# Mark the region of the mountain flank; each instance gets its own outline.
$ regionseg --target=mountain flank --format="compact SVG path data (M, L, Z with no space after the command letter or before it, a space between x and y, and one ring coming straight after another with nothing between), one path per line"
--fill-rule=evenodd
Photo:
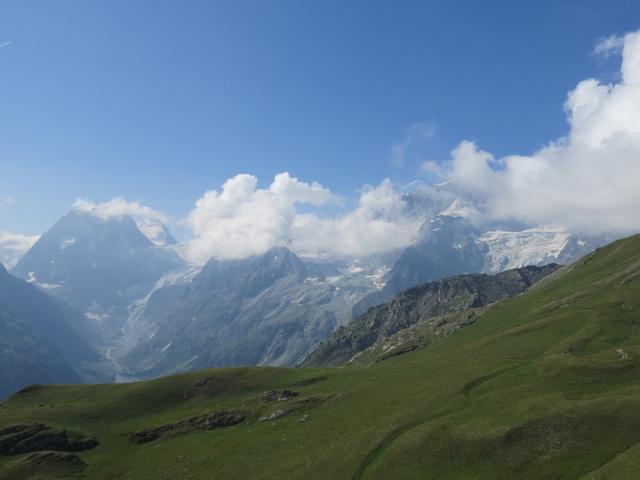
M345 326L340 328L326 340L303 362L303 366L334 366L346 363L376 343L416 324L428 324L434 335L451 334L460 326L467 325L477 316L471 312L467 315L454 315L474 309L479 309L493 303L521 293L543 278L560 268L556 263L544 266L530 266L506 271L495 275L479 274L460 275L425 284L409 289L381 305L372 308L365 314ZM419 344L415 343L410 348L418 348Z
M52 298L32 285L8 273L4 267L0 264L0 367L0 399L31 383L77 383L87 381L106 381L110 379L108 368L97 353L81 336L77 328L84 319L71 308L62 302Z

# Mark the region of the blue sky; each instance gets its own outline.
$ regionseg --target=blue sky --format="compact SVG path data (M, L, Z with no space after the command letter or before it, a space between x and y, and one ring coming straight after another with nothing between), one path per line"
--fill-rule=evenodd
M563 101L580 80L591 77L614 82L620 58L595 57L591 52L598 39L640 27L640 3L636 1L310 1L58 1L4 0L0 4L0 87L0 230L36 234L49 227L79 196L102 202L118 195L141 201L178 219L187 214L198 197L238 173L251 173L266 187L276 173L286 171L306 182L316 181L342 196L353 199L364 184L377 184L387 177L401 184L422 177L418 166L425 160L445 160L461 139L469 139L497 156L515 153L528 154L568 131ZM402 144L419 123L421 135L407 148L403 165L393 164L392 145Z

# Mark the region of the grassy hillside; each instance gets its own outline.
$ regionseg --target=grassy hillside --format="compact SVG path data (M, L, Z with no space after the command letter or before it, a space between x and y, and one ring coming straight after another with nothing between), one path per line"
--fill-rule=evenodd
M95 438L100 445L68 455L0 455L0 478L129 478L133 479L218 478L279 478L332 479L382 478L461 479L636 479L640 465L640 236L620 240L542 281L526 293L489 307L473 324L423 350L396 356L366 368L332 369L292 369L258 368L209 370L136 384L91 386L58 386L34 388L10 398L0 409L0 452L11 435L1 431L5 427L39 421L59 433L63 428L71 438Z

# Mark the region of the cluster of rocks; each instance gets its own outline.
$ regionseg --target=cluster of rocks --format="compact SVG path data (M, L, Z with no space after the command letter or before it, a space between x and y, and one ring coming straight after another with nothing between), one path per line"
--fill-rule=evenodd
M289 390L272 390L263 392L262 397L263 401L286 401L294 397L298 396L298 392L293 391Z
M288 414L289 412L285 410L277 410L275 411L269 415L261 417L259 420L261 422L269 420L274 420L284 416Z
M0 454L7 455L16 455L44 451L51 451L74 452L86 450L96 447L99 443L94 437L84 435L80 433L66 430L53 428L41 423L28 423L6 427L0 431Z
M18 462L30 471L33 469L64 468L67 473L79 473L88 466L82 459L73 453L94 448L100 443L93 437L72 431L54 428L41 423L26 423L7 427L0 430L0 454L8 456L28 454Z
M199 431L209 430L231 426L241 423L245 418L244 414L238 411L232 411L223 410L189 418L181 421L147 429L132 434L130 438L134 443L139 444L150 442L158 439L164 436L174 436Z

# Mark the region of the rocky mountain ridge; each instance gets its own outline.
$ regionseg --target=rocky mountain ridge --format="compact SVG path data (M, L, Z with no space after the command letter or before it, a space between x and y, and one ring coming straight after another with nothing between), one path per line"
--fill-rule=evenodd
M529 287L560 268L556 263L544 266L531 266L510 270L493 275L481 274L460 275L424 284L407 290L387 302L373 308L346 326L340 328L304 360L303 366L332 366L345 364L378 342L392 336L417 324L427 325L436 335L439 328L448 334L452 333L462 326L469 324L474 315L455 315L477 309L524 292Z

